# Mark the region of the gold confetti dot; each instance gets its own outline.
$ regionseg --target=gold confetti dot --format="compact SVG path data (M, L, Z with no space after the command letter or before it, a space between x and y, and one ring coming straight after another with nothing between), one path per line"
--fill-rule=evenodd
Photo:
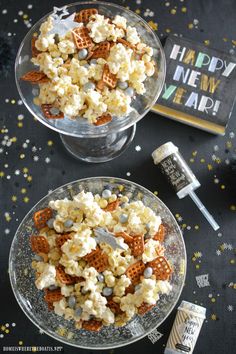
M194 158L197 154L197 151L196 150L192 152L192 156L194 156Z
M158 30L158 25L155 21L154 23L152 20L148 22L149 26L154 30Z
M213 296L213 298L211 298L211 302L214 303L216 302L216 300Z
M230 210L232 211L236 211L236 205L230 205Z
M19 341L18 343L19 345L23 345L23 341Z
M200 161L201 163L205 163L205 159L203 158L201 158Z
M187 227L187 224L183 223L185 224L182 224L182 227L185 228Z
M27 188L22 188L21 191L22 194L25 194L27 190L25 189Z
M154 195L158 196L156 195L158 195L158 191L154 191Z
M25 154L21 153L23 154L20 154L19 158L20 156L20 159L24 159L25 158Z
M24 172L22 173L28 173L28 168L24 167L22 171Z
M32 346L32 352L36 352L37 351L37 347L36 346Z
M236 40L232 40L232 44L235 45L236 45Z
M23 127L23 123L22 122L18 122L17 125L20 129L21 128Z
M236 289L236 283L234 283L233 288Z
M12 104L15 104L16 102L13 98L11 101Z
M230 262L230 264L235 264L235 260L233 259L231 259Z
M186 7L182 7L181 10L184 14L185 13L187 12L187 8Z
M214 161L218 164L222 163L221 162L221 159L219 158L218 158Z
M53 141L51 140L50 139L47 143L48 146L52 146L53 145Z
M223 38L223 41L226 42L229 40L227 38Z
M214 167L210 164L207 165L209 171L211 171L213 168Z
M14 194L11 198L12 201L15 202L17 201L17 196L15 195Z
M119 187L118 187L120 192L124 190L124 186L123 185L119 185Z
M196 261L196 257L192 257L192 261L195 262Z
M32 180L32 176L28 176L27 179L27 181L31 182Z
M6 333L8 334L10 331L9 329L6 329L5 332Z
M4 332L6 328L3 324L1 327L2 332L3 330Z
M12 142L16 142L17 141L17 137L13 137L9 140Z
M23 19L27 19L28 17L27 13L26 15L25 13L23 16Z
M209 45L210 44L210 40L204 40L204 44L207 45Z
M232 142L231 141L227 141L226 143L226 147L229 149L232 148Z
M180 214L175 214L175 217L178 218L180 217Z
M4 177L5 173L2 171L0 171L0 176L1 178Z
M135 13L140 14L141 13L140 9L136 9L135 12Z
M196 225L194 226L195 230L199 230L199 225Z
M23 200L26 204L27 203L29 202L29 198L27 196L23 198Z
M195 267L197 268L195 269L197 269L201 268L200 267L199 263L198 265L197 263Z
M214 322L217 318L216 314L212 314L211 317L211 318Z
M165 31L166 33L170 33L171 31L171 29L167 28Z
M190 158L190 162L193 163L194 163L195 159L194 161L194 158Z
M223 191L225 189L225 185L221 185L220 189L221 188Z
M189 23L188 26L189 29L193 29L194 25L193 27L193 23Z
M174 15L176 14L176 9L171 9L170 12L173 16Z

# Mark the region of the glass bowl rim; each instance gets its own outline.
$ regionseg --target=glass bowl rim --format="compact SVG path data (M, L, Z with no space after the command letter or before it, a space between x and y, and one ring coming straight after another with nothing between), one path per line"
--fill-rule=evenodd
M63 130L52 125L48 122L37 115L31 108L21 90L19 80L17 76L17 68L22 48L23 47L31 32L44 20L54 12L51 11L38 20L30 29L26 34L22 40L18 49L15 61L14 69L16 86L22 101L29 112L38 120L44 125L50 129L62 134L73 137L88 138L96 138L101 137L114 132L120 132L129 128L135 124L143 118L151 109L157 100L163 88L165 82L166 72L166 60L164 51L163 47L159 38L145 20L140 16L133 11L122 6L118 5L114 3L102 1L90 1L84 1L71 3L64 5L68 8L73 6L98 4L99 5L107 6L107 7L111 6L124 11L125 12L130 13L139 19L144 26L149 28L150 32L155 40L158 44L161 56L163 70L162 75L162 82L160 85L159 90L157 90L156 94L148 108L140 116L139 114L137 118L134 122L127 120L127 124L118 128L118 130L112 127L109 127L108 131L104 133L102 132L103 126L97 126L95 131L91 134L82 134L79 132L75 133Z
M129 183L140 189L142 189L149 194L151 194L154 199L164 206L166 210L171 216L174 221L182 241L183 249L184 271L182 282L179 293L176 299L171 306L168 313L161 321L158 325L137 338L131 339L126 343L119 344L114 346L106 346L105 348L102 346L90 347L88 346L78 345L56 337L52 334L47 331L48 330L43 330L46 334L55 340L74 347L83 349L94 350L102 350L113 349L123 347L136 342L144 338L149 334L155 329L159 327L170 315L179 300L182 293L186 278L187 266L187 256L185 243L182 232L174 216L170 210L163 201L148 189L137 183L132 181L117 177L101 176L96 176L94 177L88 177L72 181L60 186L53 190L50 194L51 194L61 189L65 189L69 186L75 183L85 182L93 179L97 180L101 179L106 180L114 180L115 183L123 183L121 182ZM9 277L12 290L16 300L21 309L29 320L34 324L37 328L42 329L40 326L26 310L21 302L21 298L17 290L16 285L15 279L13 276L13 262L11 261L13 257L13 246L17 239L18 231L24 223L28 216L32 211L38 205L46 198L50 195L48 194L43 197L29 210L20 223L16 231L11 244L9 255L9 260L8 264L9 270Z

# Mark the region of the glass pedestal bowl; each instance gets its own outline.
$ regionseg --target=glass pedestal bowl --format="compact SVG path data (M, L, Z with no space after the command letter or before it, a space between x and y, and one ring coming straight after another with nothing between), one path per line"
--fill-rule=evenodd
M133 12L115 4L96 1L90 1L88 2L79 2L67 6L67 10L71 14L86 8L96 8L100 14L110 17L120 15L126 18L129 25L136 27L142 41L153 48L154 52L153 59L156 65L156 69L154 75L145 81L146 93L142 96L138 94L132 103L132 111L128 116L120 118L113 117L111 122L102 126L97 126L87 123L87 120L79 117L75 120L70 120L66 115L64 119L46 119L42 113L41 108L33 103L34 96L37 92L35 86L21 80L20 79L25 73L36 68L31 61L31 40L35 32L39 33L39 27L51 13L48 14L41 19L32 27L23 40L20 46L16 59L15 68L16 82L18 90L22 100L32 115L49 128L59 132L63 143L67 150L74 156L88 162L103 162L111 160L121 154L129 145L134 138L136 126L135 125L151 108L156 101L163 87L165 76L165 56L160 42L158 38L144 20Z
M139 340L148 334L165 320L176 304L182 291L185 279L186 265L186 254L184 241L179 226L170 211L161 200L145 188L130 181L117 178L103 177L95 177L76 181L58 188L43 198L30 210L21 223L14 237L10 251L9 262L9 275L13 291L18 302L21 308L31 321L42 330L55 339L72 346L89 349L106 349L124 346ZM34 255L30 247L29 236L35 232L33 221L33 216L34 212L48 206L49 200L61 199L65 198L72 199L70 198L83 190L101 194L104 188L108 184L112 186L114 192L118 192L121 185L123 186L122 195L128 195L131 201L138 200L142 200L144 204L160 215L163 223L167 224L168 233L165 238L164 245L166 249L165 253L167 258L173 266L173 273L170 280L172 287L172 291L167 295L161 295L157 305L143 316L136 316L123 327L118 328L113 326L103 327L100 332L91 332L84 330L75 329L73 321L67 321L48 310L47 305L43 299L43 291L39 291L34 284L35 278L35 272L31 267L32 259ZM70 332L74 336L67 337Z

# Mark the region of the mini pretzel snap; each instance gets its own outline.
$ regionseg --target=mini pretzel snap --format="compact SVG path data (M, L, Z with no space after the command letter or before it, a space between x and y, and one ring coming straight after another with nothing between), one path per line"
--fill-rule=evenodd
M81 12L76 13L74 20L76 22L80 22L87 23L89 22L89 18L93 15L97 14L98 12L98 10L94 8L89 8L91 9L86 9L79 11Z
M117 79L115 74L113 74L110 72L108 64L105 64L104 66L102 78L105 84L111 88L115 88L117 83Z
M46 224L49 219L52 218L52 213L53 215L52 209L48 208L44 208L44 209L38 211L34 213L33 218L35 227L38 229L41 229L47 226L47 224Z
M132 285L134 285L138 284L140 280L140 276L142 275L145 268L145 267L144 263L140 260L133 264L128 267L125 274L129 277L132 283Z
M155 305L150 305L148 304L143 302L138 308L138 314L143 315L152 309Z
M97 249L84 257L82 258L84 259L89 263L90 267L94 267L99 273L101 273L107 269L108 265L108 256L99 248L97 248Z
M120 314L124 313L123 312L120 308L119 304L114 301L115 300L109 299L107 302L107 306L109 307L111 311L117 315Z
M62 283L67 285L71 285L76 283L76 278L66 273L65 272L64 267L62 265L58 265L56 268L56 278Z
M49 79L43 72L37 71L29 71L20 78L21 80L30 82L31 83L35 84L48 82L49 80Z
M58 288L54 290L45 289L45 294L44 298L47 303L52 304L54 302L60 301L63 297L62 293L61 295L61 290L62 289Z
M122 38L118 38L117 41L119 43L123 44L123 45L128 47L132 49L133 50L135 50L136 49L134 45L133 45L129 42Z
M164 241L166 233L166 229L164 225L162 223L159 227L158 232L154 235L153 239L162 242Z
M96 49L94 51L91 57L93 59L101 58L106 59L108 58L110 50L110 42L106 41L101 43L100 43Z
M35 43L37 39L38 38L34 37L31 39L31 48L32 56L33 58L38 56L38 54L42 53L36 48Z
M48 254L50 249L49 244L47 240L44 236L37 235L33 235L30 237L31 247L32 251L38 254L39 253Z
M135 257L137 257L143 254L144 250L144 235L136 235L138 236L133 236L133 239L129 246L130 246L132 254Z
M72 33L75 44L78 49L88 48L89 47L93 45L93 42L89 35L88 29L85 27L77 27L72 30Z
M125 242L129 244L129 243L133 242L133 237L128 234L129 233L123 232L119 232L115 233L116 238L117 237L121 237L123 238Z
M44 116L49 119L59 119L64 118L64 113L59 110L59 109L55 107L51 104L42 104L41 106Z
M168 280L172 271L171 267L165 257L161 256L159 257L158 257L152 261L147 263L147 266L152 268L153 269L153 273L156 277L157 280Z
M102 210L111 212L115 210L116 210L119 205L120 202L117 198L117 200L108 204L107 207L106 207Z
M106 113L102 114L99 118L98 116L96 123L95 121L94 125L97 126L103 125L111 121L112 120L112 116L110 114Z
M63 235L58 235L56 238L56 244L58 248L61 248L64 244L66 242L71 239L71 235L69 234L61 234Z
M96 331L96 332L100 330L102 327L102 322L100 321L94 320L91 320L87 321L83 321L82 326L83 329L90 331Z

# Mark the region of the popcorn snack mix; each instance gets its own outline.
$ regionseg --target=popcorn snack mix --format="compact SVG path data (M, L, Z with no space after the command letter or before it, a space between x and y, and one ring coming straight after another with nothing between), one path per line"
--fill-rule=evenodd
M50 201L48 207L36 212L34 218L36 233L30 237L31 247L35 254L32 261L32 267L35 271L35 284L38 289L44 291L44 299L48 305L48 309L63 317L67 320L74 320L77 329L85 329L91 331L98 331L104 326L112 325L123 326L135 315L142 316L154 307L162 294L167 294L171 291L172 287L169 281L173 269L164 255L165 251L163 244L166 233L160 217L150 208L145 206L141 200L135 201L129 201L128 197L121 194L114 194L108 184L100 195L82 191L71 199L62 199Z
M72 119L80 117L88 120L90 124L101 125L106 124L111 121L113 117L126 117L132 109L131 104L136 95L144 95L146 91L145 86L145 80L154 74L157 69L152 59L153 49L144 43L137 32L136 28L129 25L125 17L117 15L113 18L108 18L98 13L97 9L85 9L75 14L73 19L71 14L67 19L74 27L62 34L61 30L57 30L58 22L52 14L42 23L38 36L32 38L32 63L39 69L24 74L21 79L35 85L39 85L39 96L34 98L34 103L41 106L44 116L48 119L62 119L66 116ZM61 25L66 21L66 19L61 19Z

